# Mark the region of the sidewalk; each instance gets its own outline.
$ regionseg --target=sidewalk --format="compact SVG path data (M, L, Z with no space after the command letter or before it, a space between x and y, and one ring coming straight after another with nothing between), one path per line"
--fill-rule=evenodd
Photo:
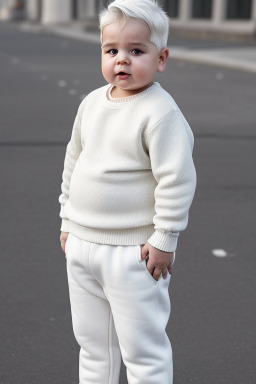
M256 43L245 43L225 42L209 40L170 37L169 41L170 59L219 67L243 71L256 74ZM26 21L20 25L21 30L32 32L36 32L51 33L56 35L100 44L100 35L98 31L84 31L81 24L71 24L63 26L43 26L39 24L33 24Z

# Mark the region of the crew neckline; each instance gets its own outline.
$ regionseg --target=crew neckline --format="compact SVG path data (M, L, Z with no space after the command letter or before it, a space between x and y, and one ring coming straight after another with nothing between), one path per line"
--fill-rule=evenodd
M109 84L107 88L105 95L105 103L108 107L113 109L117 109L124 105L128 102L138 99L151 92L155 89L156 86L160 86L158 82L153 82L153 84L149 87L143 91L140 92L133 95L120 98L114 98L111 96L111 92L114 86L115 85Z

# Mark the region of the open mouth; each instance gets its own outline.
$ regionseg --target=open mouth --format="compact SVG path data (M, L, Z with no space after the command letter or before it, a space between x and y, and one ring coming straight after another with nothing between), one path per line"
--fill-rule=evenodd
M126 73L122 71L120 71L117 75L120 80L125 80L129 78L130 74Z

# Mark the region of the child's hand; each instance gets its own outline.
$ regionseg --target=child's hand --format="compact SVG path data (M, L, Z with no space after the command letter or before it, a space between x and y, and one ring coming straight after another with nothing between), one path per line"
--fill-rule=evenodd
M141 256L142 260L146 259L146 258L149 254L149 257L147 263L147 268L152 276L157 280L158 280L162 272L163 278L166 279L168 271L171 275L172 273L172 265L174 257L174 253L172 252L167 252L157 249L147 242L142 248Z
M65 253L65 246L69 233L70 232L61 232L60 239L61 247L64 253Z

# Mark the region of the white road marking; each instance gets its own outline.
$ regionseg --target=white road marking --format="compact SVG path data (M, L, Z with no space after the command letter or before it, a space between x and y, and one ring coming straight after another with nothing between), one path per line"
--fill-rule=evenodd
M46 74L42 74L40 78L43 82L44 81L48 80L48 76Z
M67 41L63 41L61 44L60 48L61 46L61 50L62 48L63 50L67 49L68 45L69 45Z
M73 96L77 94L77 90L75 89L70 89L68 93L69 93L69 95Z
M67 86L67 82L64 80L60 80L59 82L58 80L58 85L61 87L66 87Z
M223 80L224 76L223 73L217 73L216 75L216 79L219 80Z
M227 257L228 255L226 251L222 249L213 249L212 252L213 255L217 257L224 258L222 257Z

